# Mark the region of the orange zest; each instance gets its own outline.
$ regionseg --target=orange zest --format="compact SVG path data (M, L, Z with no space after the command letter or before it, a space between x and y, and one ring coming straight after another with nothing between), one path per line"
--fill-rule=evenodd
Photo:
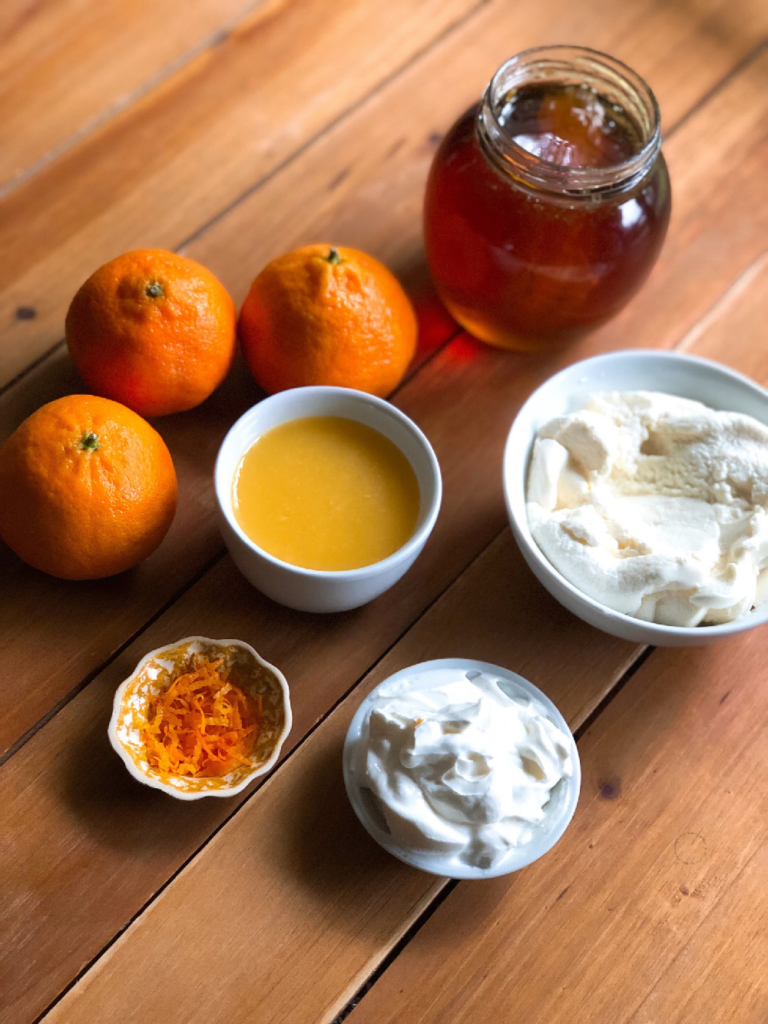
M239 765L253 765L249 757L258 737L262 720L262 699L250 700L238 686L228 681L229 669L223 667L223 658L213 661L197 655L187 671L175 679L169 687L150 702L144 734L148 763L154 768L171 775L212 777L223 775Z

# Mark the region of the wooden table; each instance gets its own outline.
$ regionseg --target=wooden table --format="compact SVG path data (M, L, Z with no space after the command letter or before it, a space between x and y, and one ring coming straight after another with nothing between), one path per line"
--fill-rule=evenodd
M764 0L248 0L5 0L0 15L0 433L3 437L42 402L80 388L62 344L64 312L76 288L101 262L135 246L162 246L195 257L217 273L239 303L264 262L299 243L326 240L360 246L388 262L412 291L422 320L420 356L392 400L422 426L438 453L445 482L444 510L423 555L398 587L365 609L328 618L292 613L259 596L234 569L215 527L210 471L227 426L261 395L241 367L204 407L157 423L175 458L180 480L180 512L163 546L135 571L107 581L73 584L47 578L0 550L1 683L0 1016L3 1022L196 1024L349 1020L349 1024L482 1022L640 1024L764 1024L768 1018L768 666L765 628L706 649L645 650L594 631L558 607L528 573L505 524L499 461L508 426L527 393L564 363L616 347L675 348L720 360L768 385L768 7ZM423 266L419 210L426 171L440 136L507 55L531 45L564 41L604 48L640 70L660 97L675 208L663 255L644 291L616 321L557 358L522 357L481 347L457 329L433 298ZM565 713L578 737L584 772L582 799L573 824L555 851L519 874L484 883L450 882L409 869L380 851L356 823L343 791L339 756L346 726L363 695L393 670L427 658L462 655L508 665L541 686ZM292 689L294 727L273 775L231 800L180 804L134 783L108 745L106 731L114 689L147 650L189 634L241 637L284 670Z

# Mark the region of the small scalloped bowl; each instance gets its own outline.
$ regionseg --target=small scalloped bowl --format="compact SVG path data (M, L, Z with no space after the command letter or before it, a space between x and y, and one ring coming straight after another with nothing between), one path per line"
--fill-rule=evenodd
M253 779L268 772L276 762L282 745L290 730L292 721L288 684L280 671L260 657L250 645L235 639L215 640L195 635L149 652L139 663L134 671L117 689L108 730L110 741L130 772L138 781L183 800L195 800L206 796L229 797L241 792ZM145 712L150 699L163 690L186 668L192 655L197 653L225 658L225 664L233 670L233 680L251 697L263 697L264 723L251 758L257 762L253 767L242 765L219 777L187 777L173 776L152 768L147 762L141 732L146 721Z

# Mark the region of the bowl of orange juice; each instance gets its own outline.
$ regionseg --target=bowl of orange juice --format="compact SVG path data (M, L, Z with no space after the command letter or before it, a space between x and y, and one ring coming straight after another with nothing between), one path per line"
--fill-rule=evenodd
M340 387L316 386L286 390L268 397L246 412L232 427L220 447L214 478L221 532L236 566L255 587L277 602L302 611L337 612L357 607L374 599L400 579L420 554L437 518L443 493L439 464L427 437L406 415L386 401L363 392Z

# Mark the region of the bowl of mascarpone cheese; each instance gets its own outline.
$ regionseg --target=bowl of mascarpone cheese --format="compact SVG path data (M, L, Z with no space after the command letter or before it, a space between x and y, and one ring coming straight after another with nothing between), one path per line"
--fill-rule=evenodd
M768 621L768 392L748 379L714 362L676 353L627 350L582 361L555 375L531 395L514 420L505 448L503 479L510 524L522 553L535 575L561 604L593 626L630 641L675 647L707 643Z
M440 659L405 668L382 682L363 700L350 725L344 746L343 767L346 792L361 823L381 846L407 864L435 874L464 879L496 877L525 867L546 853L560 839L575 811L582 777L576 743L562 715L548 697L516 672L471 659Z

